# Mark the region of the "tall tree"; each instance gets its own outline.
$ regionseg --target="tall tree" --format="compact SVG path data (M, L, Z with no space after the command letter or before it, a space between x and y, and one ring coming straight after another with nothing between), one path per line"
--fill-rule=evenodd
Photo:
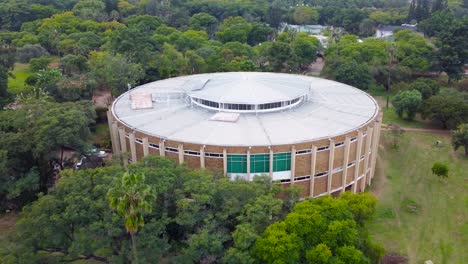
M399 117L403 118L406 113L407 120L413 120L416 114L419 110L421 106L422 102L422 97L421 93L417 90L411 90L407 91L400 92L393 98L392 103Z
M465 156L468 156L468 123L466 123L458 126L458 127L454 132L453 130L452 140L452 144L455 150L456 150L461 147L463 147L465 152Z
M100 0L81 0L74 6L72 10L75 14L83 19L87 19L97 21L104 21L107 17L107 15L105 11L106 6L104 2Z
M216 37L221 41L225 43L227 42L238 41L244 43L247 41L249 32L252 30L252 26L242 17L238 16L236 17L229 17L223 21L219 28L219 30L216 34Z
M448 28L446 28L438 33L436 45L438 47L437 56L439 62L439 66L441 70L446 72L449 77L449 82L456 81L462 78L464 70L464 66L468 61L468 40L468 17L463 19L454 21Z
M417 90L421 93L423 101L424 100L426 100L432 96L433 96L439 93L440 88L439 84L435 81L430 79L422 78L420 78L410 83L408 88L413 90Z
M8 88L8 81L9 71L13 68L15 59L15 47L5 44L0 41L0 110L1 110L9 95L7 90Z
M0 175L0 185L6 189L0 188L0 202L10 203L12 207L21 206L25 203L34 199L35 192L39 189L45 192L48 181L51 179L52 161L57 161L60 165L62 157L61 152L65 146L79 150L83 150L87 145L86 140L90 133L89 126L94 123L95 115L95 110L90 102L60 103L51 102L50 96L44 96L39 89L35 89L28 95L23 94L18 102L19 108L15 110L8 110L0 111L0 151L7 154L5 158L6 173Z
M335 80L341 82L357 87L363 90L367 90L370 86L373 80L369 66L364 63L359 63L352 59L346 59L335 58L332 60L328 60L326 67L322 72L323 75L330 77Z
M421 21L429 17L430 15L430 5L429 0L412 0L410 4L410 7L408 15L408 21L411 22L411 20Z
M316 60L317 52L320 44L317 38L308 35L304 33L300 33L296 35L296 36L292 44L295 55L297 56L301 67L305 67Z
M3 106L5 103L9 93L8 94L7 88L8 90L8 71L5 67L1 66L0 67L0 110L3 109Z
M431 37L438 35L441 32L448 29L454 22L455 18L451 11L447 10L442 10L444 11L432 12L431 17L422 21L418 24L418 29L422 31L426 36Z
M215 30L218 23L218 20L213 16L209 14L205 13L197 13L192 16L189 20L190 27L195 30L203 30L207 32L210 36L213 36Z
M256 241L250 255L257 261L263 263L348 263L359 264L370 263L370 257L374 263L379 263L383 251L379 246L375 247L367 237L365 224L375 212L376 199L368 194L345 194L337 200L329 196L306 201L296 204L292 212L288 214L284 220L270 225Z
M152 191L151 187L145 183L145 178L143 174L136 174L124 173L123 177L118 181L116 186L112 188L108 191L107 196L111 208L116 210L117 214L124 218L125 222L125 228L131 237L133 254L135 263L138 261L137 255L136 234L139 228L144 226L144 214L152 212L152 204L156 198Z
M448 5L447 0L434 0L432 4L431 13L438 12L436 11L441 11L447 9Z
M299 6L295 8L292 16L293 20L296 24L304 25L305 24L316 24L319 17L317 10L311 7L307 6Z
M408 30L402 30L395 33L395 54L398 61L401 66L408 67L414 73L423 73L428 72L431 68L433 61L434 53L434 49L432 45L422 36L412 31Z
M144 70L140 64L130 62L127 58L119 54L115 55L114 56L106 52L91 52L89 61L90 67L89 76L96 81L98 88L111 88L114 95L119 95L128 90L128 85L133 86L137 84L144 76Z
M432 120L441 124L443 128L447 128L452 129L456 128L460 124L468 122L468 97L465 92L460 92L449 90L442 90L439 94L431 97L425 102L421 113L423 118L427 118Z
M410 22L411 22L411 21L416 19L416 0L412 0L410 3L410 5L408 15L407 21Z

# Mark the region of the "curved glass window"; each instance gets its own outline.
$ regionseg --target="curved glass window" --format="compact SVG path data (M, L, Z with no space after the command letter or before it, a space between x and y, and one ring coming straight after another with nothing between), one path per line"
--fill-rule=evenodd
M293 99L285 101L271 102L272 103L253 104L231 103L216 102L199 98L191 97L192 102L200 106L215 110L221 110L245 112L269 112L273 110L281 110L289 108L294 106L302 101L305 97L305 95Z

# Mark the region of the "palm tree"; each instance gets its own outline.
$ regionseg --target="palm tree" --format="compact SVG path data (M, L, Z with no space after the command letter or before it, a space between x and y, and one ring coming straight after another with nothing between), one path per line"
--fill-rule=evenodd
M132 250L134 263L137 263L136 235L138 228L144 226L144 221L143 214L151 212L152 208L151 204L155 201L156 198L152 191L150 186L144 183L145 178L143 174L134 174L124 173L124 175L114 188L109 189L107 196L108 201L111 208L116 210L119 215L124 218L126 231L130 234L132 243Z

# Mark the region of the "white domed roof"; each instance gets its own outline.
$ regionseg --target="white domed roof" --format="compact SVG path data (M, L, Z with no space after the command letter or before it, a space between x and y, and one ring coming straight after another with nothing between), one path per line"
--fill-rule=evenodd
M216 74L208 76L203 75L198 79L193 80L199 86L192 86L195 90L187 92L189 96L211 101L223 103L252 104L256 104L269 103L292 100L299 97L307 94L311 85L311 80L307 78L299 78L294 75L278 74L251 72L244 72L242 73L234 73Z
M132 129L161 138L183 142L211 145L228 146L265 146L291 144L312 141L344 134L370 123L378 113L377 102L365 92L348 85L325 79L297 75L273 73L247 73L231 72L229 73L214 73L185 76L158 81L139 86L116 99L112 107L112 112L115 118ZM132 108L131 93L151 94L153 103L150 109ZM215 116L215 113L228 113Z

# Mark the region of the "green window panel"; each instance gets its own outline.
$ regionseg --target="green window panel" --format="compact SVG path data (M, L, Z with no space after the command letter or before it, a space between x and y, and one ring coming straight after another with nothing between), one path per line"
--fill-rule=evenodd
M273 156L273 171L276 172L283 171L287 171L291 170L291 153L289 152L285 153L275 153Z
M270 161L269 154L253 154L255 155L250 155L250 172L253 173L265 173L269 172L269 165Z
M247 173L247 155L227 155L227 173Z

